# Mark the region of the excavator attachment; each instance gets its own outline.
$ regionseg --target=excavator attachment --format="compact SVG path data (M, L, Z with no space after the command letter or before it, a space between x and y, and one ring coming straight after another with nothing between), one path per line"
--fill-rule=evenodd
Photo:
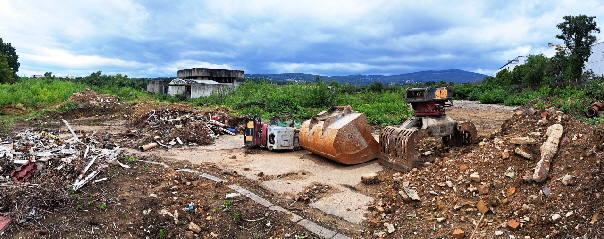
M420 159L420 154L417 148L418 144L427 137L441 137L444 145L453 146L475 143L477 139L477 132L473 122L459 122L454 120L445 114L445 107L451 106L451 94L450 87L437 88L431 87L426 88L408 88L406 91L406 102L411 103L414 110L414 115L408 119L401 125L397 127L393 126L388 126L381 131L379 139L380 149L380 162L392 168L403 171L406 171L423 163Z
M300 145L307 150L340 163L351 165L366 162L379 157L379 145L371 133L365 114L353 111L350 105L345 106L333 106L327 111L321 113L304 122L299 134Z

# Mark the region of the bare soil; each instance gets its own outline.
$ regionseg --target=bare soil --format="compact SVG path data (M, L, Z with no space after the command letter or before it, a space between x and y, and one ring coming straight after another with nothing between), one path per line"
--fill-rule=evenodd
M380 172L378 185L349 185L351 189L372 196L375 202L368 205L367 220L355 225L324 213L310 206L316 199L333 195L338 189L321 182L302 189L292 196L296 203L266 187L263 181L278 177L288 177L292 182L307 172L303 170L293 175L259 175L259 180L253 180L239 172L231 171L212 163L193 163L185 158L178 160L165 158L166 150L160 150L130 158L129 150L122 151L119 160L130 168L111 164L94 179L108 178L103 181L89 183L77 191L68 189L86 162L76 161L68 165L70 170L52 170L57 164L38 171L24 183L13 182L9 175L16 167L0 157L0 216L13 220L0 234L1 238L319 238L296 223L286 214L269 210L244 196L226 197L234 191L227 186L236 184L327 228L353 238L453 238L454 231L463 231L463 238L596 238L603 234L602 163L604 144L604 129L602 125L587 125L552 109L535 109L534 102L519 108L477 104L473 102L457 101L446 113L456 120L472 120L479 130L480 143L467 146L447 148L435 141L425 143L424 150L434 152L423 156L428 163L409 172L399 172L387 168ZM176 143L172 147L195 147L214 144L214 139L192 115L216 115L240 133L242 119L231 116L227 109L199 111L182 104L157 105L148 103L126 104L112 97L85 91L69 100L79 104L78 108L59 114L49 114L39 119L5 125L6 131L0 132L0 141L7 143L19 133L28 130L35 132L58 132L62 140L71 136L60 119L69 121L79 137L97 142L94 147L121 147L136 150L142 145L156 139L167 145L178 136L185 144ZM540 184L522 179L532 173L540 155L540 146L546 139L545 130L555 122L564 125L564 133L557 153L553 159L548 179ZM418 192L420 201L409 200L399 193L410 187ZM530 137L537 142L529 145L512 145L511 138ZM197 173L181 171L187 169L214 175L226 181L216 182L202 177ZM246 153L270 157L275 153L262 150L250 150ZM527 159L515 153L517 147L529 152L535 157ZM183 117L166 125L161 117L173 119L175 115ZM25 155L30 151L28 147L17 149ZM469 178L474 173L479 175L478 182ZM197 138L189 134L190 130L196 130ZM47 162L57 163L60 158L53 158Z

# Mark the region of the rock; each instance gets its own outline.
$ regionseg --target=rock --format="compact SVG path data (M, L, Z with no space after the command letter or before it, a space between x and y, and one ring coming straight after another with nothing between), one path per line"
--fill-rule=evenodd
M447 181L445 182L447 186L452 188L454 185L452 181Z
M231 194L227 194L225 197L225 199L229 199L234 198L241 196L241 194L237 193L229 193Z
M235 155L233 155L228 158L230 159L235 159L238 157Z
M496 231L494 232L496 236L500 236L504 234L504 232L502 231Z
M194 233L193 231L186 231L185 234L185 239L193 239L195 238Z
M535 144L536 142L537 141L533 139L528 137L515 137L510 139L510 143L520 145Z
M480 213L484 215L485 214L489 211L489 209L486 203L482 200L480 200L477 204L476 206Z
M546 134L548 137L547 139L540 148L541 154L541 160L538 162L533 174L533 179L537 182L541 182L545 181L548 175L551 160L557 152L560 139L563 133L563 126L560 124L554 124L547 128Z
M489 192L490 184L487 183L482 185L477 186L479 194L488 194Z
M513 230L517 230L520 226L520 222L517 220L509 220L506 224L509 229Z
M403 190L411 199L416 201L420 201L420 198L416 190L409 188L403 188Z
M399 194L402 198L402 201L408 203L412 201L412 200L405 192L401 190L400 192L399 190Z
M573 176L568 174L566 174L562 179L562 183L567 186L571 186L575 184L575 182L573 181L575 181Z
M556 213L557 214L553 214L551 218L553 222L555 222L561 218L561 215Z
M443 217L438 217L440 218L436 218L436 221L440 223L445 221L447 219Z
M513 196L512 195L516 192L516 188L515 187L511 187L513 188L509 188L507 191L507 195L506 193L507 197Z
M465 164L464 164L459 167L459 171L462 172L466 171L468 168L469 167Z
M453 238L460 239L465 237L466 235L464 231L460 229L454 229L453 233L452 234Z
M379 181L378 174L374 172L375 173L369 173L361 176L361 181L366 184L375 184L379 183Z
M508 151L507 149L503 151L502 154L502 158L504 159L508 159L510 156Z
M478 173L479 172L475 172L470 175L470 179L475 182L480 182L480 177Z
M393 233L395 230L395 228L393 224L389 223L384 223L384 225L386 228L388 233Z
M201 228L196 224L192 222L190 222L188 226L188 229L196 233L197 233L201 232Z
M514 151L517 154L523 157L524 158L531 160L533 159L533 156L532 155L521 148L520 147L516 147Z

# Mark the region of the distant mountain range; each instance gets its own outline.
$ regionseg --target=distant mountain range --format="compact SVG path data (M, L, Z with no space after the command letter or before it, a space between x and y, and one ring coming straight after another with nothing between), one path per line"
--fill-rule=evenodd
M439 81L451 82L459 84L479 81L488 76L487 75L456 69L449 69L451 70L431 71L423 71L412 73L388 76L380 75L360 75L338 76L320 76L323 82L335 81L343 84L348 83L352 85L357 85L364 86L369 85L374 82L381 82L385 85L404 85L423 82L441 82ZM245 78L260 79L262 78L277 81L311 82L315 80L319 75L306 74L302 73L283 73L281 74L245 74Z

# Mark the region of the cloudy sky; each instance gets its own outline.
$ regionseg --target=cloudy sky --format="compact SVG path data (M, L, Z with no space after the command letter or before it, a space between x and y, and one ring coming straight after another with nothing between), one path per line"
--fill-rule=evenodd
M132 77L175 77L177 69L198 68L222 68L243 70L247 73L306 73L327 76L339 76L357 74L372 74L393 75L428 70L458 69L491 75L509 60L521 55L554 54L554 50L547 43L563 43L554 37L561 32L555 27L568 15L580 15L595 16L601 29L604 24L604 4L597 0L539 1L514 0L498 1L443 1L315 0L288 1L284 0L211 1L119 0L67 0L57 1L35 0L0 0L0 39L15 46L21 66L17 75L26 76L51 72L57 76L86 76L99 70L108 75L120 74ZM595 34L600 40L603 35Z

